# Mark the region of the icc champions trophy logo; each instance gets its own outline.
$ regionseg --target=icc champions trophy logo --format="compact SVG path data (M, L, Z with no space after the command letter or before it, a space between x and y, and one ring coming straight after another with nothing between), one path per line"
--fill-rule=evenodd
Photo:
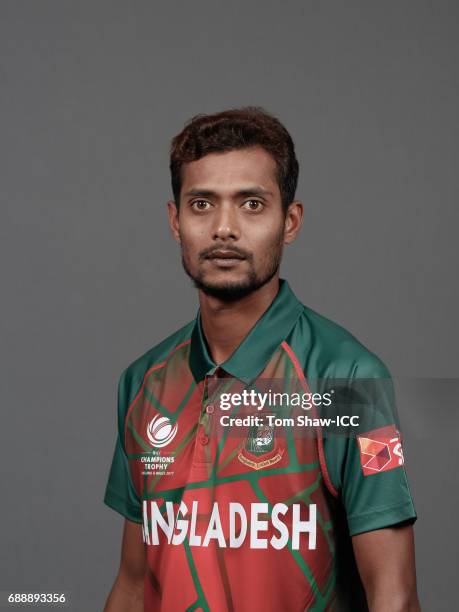
M169 418L158 414L147 424L147 435L151 445L156 448L162 448L168 445L174 438L177 432L178 427L177 423L173 424Z

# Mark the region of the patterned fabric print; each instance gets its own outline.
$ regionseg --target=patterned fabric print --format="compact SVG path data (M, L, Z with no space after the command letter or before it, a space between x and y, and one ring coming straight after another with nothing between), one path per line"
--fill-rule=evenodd
M133 481L144 507L144 538L147 544L148 571L145 588L145 609L171 611L187 609L215 610L221 612L232 610L334 610L334 538L330 513L331 497L322 477L317 437L295 438L291 428L218 427L218 419L222 413L214 406L215 398L222 389L238 392L247 386L235 379L219 379L217 388L209 378L196 385L188 365L190 342L185 342L174 350L164 362L150 369L126 417L125 445ZM283 381L285 392L300 383L290 353L281 345L252 387L273 379ZM294 505L302 521L310 519L310 503L316 506L316 548L309 549L309 533L301 533L296 548L293 541ZM277 549L270 542L281 534L271 518L274 504L286 504L285 513L280 517L289 534L287 545ZM250 517L254 507L263 528L258 532L259 541L252 541ZM230 516L235 507L244 511L248 522L246 536L238 546L231 546L243 532L243 520L237 512ZM173 543L172 535L181 533L179 518L186 519L186 532L181 542ZM233 407L228 415L241 415L241 408ZM209 538L209 524L214 526L213 537ZM205 411L209 403L214 411ZM152 529L153 511L156 527ZM181 504L182 514L177 515Z

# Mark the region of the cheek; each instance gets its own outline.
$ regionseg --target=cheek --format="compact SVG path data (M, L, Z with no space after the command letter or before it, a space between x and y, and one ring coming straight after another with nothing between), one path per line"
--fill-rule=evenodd
M179 226L179 230L182 243L182 246L188 250L193 250L199 248L199 244L202 239L202 232L198 228L194 228L190 223L184 223Z
M201 228L193 230L188 226L186 228L181 230L180 235L182 255L188 262L190 266L199 265L199 255L202 250L209 246L209 242Z
M274 228L272 224L264 224L260 223L257 227L256 224L248 237L247 242L255 257L258 258L264 258L269 256L273 249L277 248L283 243L284 227L283 223L275 226Z

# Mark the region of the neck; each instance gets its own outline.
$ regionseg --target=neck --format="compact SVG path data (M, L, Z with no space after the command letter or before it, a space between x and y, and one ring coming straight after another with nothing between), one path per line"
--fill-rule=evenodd
M279 278L277 273L267 284L245 297L235 302L229 303L207 295L200 290L199 295L200 309L202 326L213 361L217 364L224 362L235 350L273 301L279 289Z

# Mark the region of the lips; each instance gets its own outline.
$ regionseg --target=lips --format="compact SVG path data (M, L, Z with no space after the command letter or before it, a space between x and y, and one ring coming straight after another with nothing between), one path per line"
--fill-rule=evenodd
M217 250L209 254L206 258L211 259L217 259L234 260L236 259L241 260L246 258L239 253L234 251L224 250Z
M243 261L247 259L244 255L236 251L223 249L219 249L211 252L205 258L211 262L210 265L216 267L221 270L224 269L232 269L236 267Z

